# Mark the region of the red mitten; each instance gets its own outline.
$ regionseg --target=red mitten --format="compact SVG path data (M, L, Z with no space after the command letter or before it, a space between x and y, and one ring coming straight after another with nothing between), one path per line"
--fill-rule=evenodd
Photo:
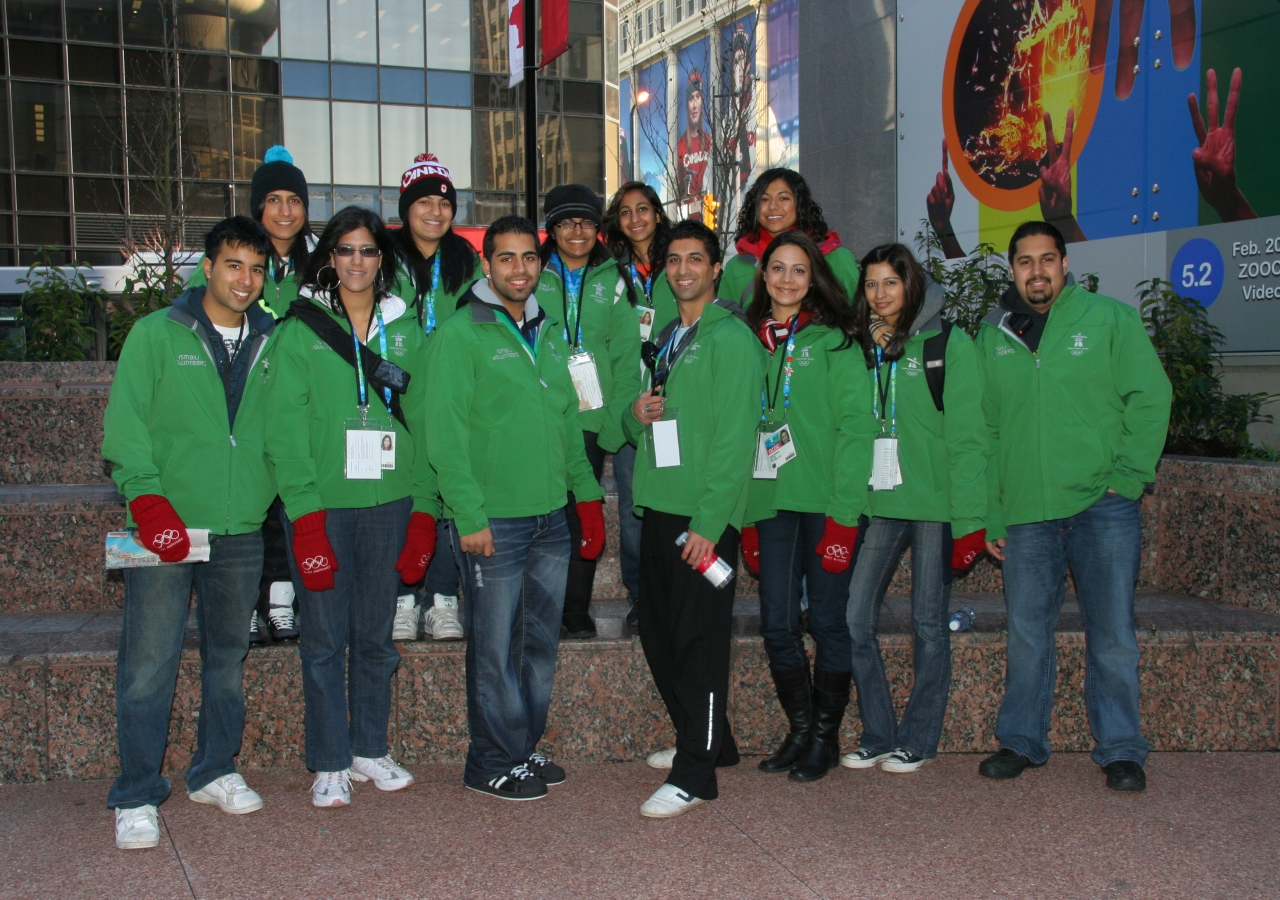
M834 574L843 572L850 566L858 532L858 526L845 526L838 524L832 517L827 517L823 535L816 549L816 553L822 557L822 567L824 571Z
M953 570L962 571L968 570L985 550L985 529L981 529L953 541L953 550L950 563Z
M163 495L140 495L128 505L137 527L138 540L145 548L157 554L162 561L170 563L181 562L190 552L190 542L185 525L168 500Z
M580 502L575 505L581 528L581 538L580 557L586 560L595 560L603 550L605 541L605 528L602 501L598 500Z
M319 592L334 589L334 573L338 568L336 557L326 534L326 511L320 510L302 516L293 522L293 551L303 584L308 591Z
M427 513L413 512L409 521L405 543L395 567L405 584L414 585L423 579L436 549L437 539L437 526L435 518Z
M752 574L758 577L760 573L760 558L758 529L754 526L747 526L742 530L740 543L743 562Z

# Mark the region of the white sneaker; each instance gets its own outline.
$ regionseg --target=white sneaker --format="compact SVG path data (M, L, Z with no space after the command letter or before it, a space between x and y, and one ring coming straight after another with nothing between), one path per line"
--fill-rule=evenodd
M642 816L654 818L671 818L679 816L696 806L703 804L704 800L692 796L671 784L664 784L639 808Z
M379 759L354 757L349 771L352 779L358 782L373 781L376 788L382 791L397 791L414 784L413 776L399 765L388 755Z
M923 758L903 749L895 749L884 761L881 766L883 771L895 773L908 773L916 771L931 760Z
M157 806L145 805L140 807L129 809L119 809L115 811L116 844L119 849L141 849L157 847L160 838Z
M673 763L676 752L676 748L671 748L654 752L647 757L646 761L649 766L656 769L672 769Z
M232 773L214 780L198 791L188 793L188 798L197 803L216 805L225 812L233 814L245 814L262 809L263 803L261 796L248 787L242 776L237 773Z
M322 808L349 806L351 801L350 774L348 770L343 770L332 772L317 772L311 789L312 801L314 806Z
M414 594L408 594L397 597L397 605L395 613L392 637L394 641L417 641L418 633L419 608L416 603L416 598Z
M855 769L863 769L872 768L892 755L892 750L877 754L860 746L857 750L844 754L840 758L840 766Z
M424 633L436 640L461 640L464 636L464 631L458 617L458 598L435 593L433 597L433 606L428 609L425 616Z
M292 582L275 582L270 585L267 618L274 642L299 638L294 608L295 592Z

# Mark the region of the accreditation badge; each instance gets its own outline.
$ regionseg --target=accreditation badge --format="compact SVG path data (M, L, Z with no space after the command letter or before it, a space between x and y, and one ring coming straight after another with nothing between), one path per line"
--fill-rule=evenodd
M777 469L769 461L769 454L766 445L766 440L772 432L763 427L757 434L757 444L752 475L753 479L762 480L777 480Z
M677 467L681 465L681 457L677 409L668 405L663 412L663 419L653 423L648 430L646 438L649 444L649 468Z
M346 480L381 480L383 468L383 448L385 431L380 421L373 419L347 419L345 425L346 450L344 472ZM394 435L392 441L392 460L394 465Z
M603 408L604 399L593 354L583 351L569 357L568 370L579 399L579 412Z
M769 465L776 469L796 458L797 454L793 427L789 424L784 424L776 430L764 435L763 445L767 455Z
M898 457L898 441L896 437L880 437L873 442L872 472L868 485L875 491L893 490L902 483Z
M655 309L642 306L637 306L636 309L639 319L639 325L641 341L646 341L650 339L653 331L653 326L655 314Z

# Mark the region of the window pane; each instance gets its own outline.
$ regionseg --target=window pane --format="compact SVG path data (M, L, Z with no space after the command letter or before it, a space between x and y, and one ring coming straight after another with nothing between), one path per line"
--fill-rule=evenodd
M538 79L537 85L538 96L537 101L537 109L541 112L559 112L561 108L561 82L557 80L545 79Z
M309 182L308 218L318 232L332 215L333 208L332 203L332 192L327 186L319 187L312 186Z
M322 185L330 182L330 148L329 103L325 101L284 99L282 103L284 132L284 142L294 157L295 163L306 175L309 183Z
M68 57L71 80L120 84L120 65L119 50L115 48L82 46L69 46Z
M132 0L125 5L123 13L124 39L126 44L150 46L164 46L166 33L165 6L160 0Z
M603 85L598 82L574 82L568 81L563 83L563 107L565 112L592 115L599 115L603 113L602 102L602 93Z
M472 17L475 23L475 39L472 49L472 70L482 72L507 72L509 63L507 58L509 13L506 3L501 0L472 0ZM429 19L429 23L434 27L434 19ZM436 46L433 38L432 47Z
M162 216L169 212L178 211L178 187L176 181L158 181L154 179L130 179L129 184L129 210L132 215Z
M97 179L75 178L74 205L77 213L93 213L109 215L120 215L124 212L123 195L123 182L106 179Z
M326 63L306 62L286 60L281 63L282 69L283 93L290 96L321 98L327 99L329 95L329 67Z
M176 110L175 95L170 92L130 89L126 96L127 146L125 156L130 176L152 179L163 177L165 172L173 172L176 166L177 152L175 132ZM162 189L149 180L139 182L137 189L131 189L131 195L138 192L153 193Z
M226 52L228 48L227 36L228 20L222 3L210 4L210 10L223 7L223 12L185 11L182 4L179 8L177 27L179 45L183 48Z
M281 12L281 56L317 60L327 60L329 56L328 23L328 0L281 0L280 6Z
M423 0L379 0L380 62L385 65L424 67Z
M379 183L379 158L374 136L378 134L378 107L373 104L347 103L334 102L332 106L333 182L352 185L375 185Z
M230 145L228 129L228 97L208 94L184 93L182 97L183 172L186 177L217 179L230 178Z
M618 27L618 12L614 9L606 7L604 11L605 19L604 30L605 50L605 81L616 84L619 78L619 64L617 39Z
M279 63L274 60L233 58L231 63L233 90L254 93L279 93L280 80Z
M193 184L189 183L184 186L184 192L186 212L190 215L199 217L222 218L229 214L228 190L225 185L215 184Z
M520 116L513 112L473 112L473 148L472 187L481 190L502 190L519 191L523 189L523 181L521 169L521 137Z
M348 206L359 206L381 214L381 202L380 191L376 188L341 187L334 190L334 210L340 210Z
M4 92L0 90L0 134L7 133L9 124L8 107L8 99ZM10 168L9 146L7 141L0 140L0 168L6 169ZM7 197L8 193L7 179L0 175L0 186L4 186L0 193L3 197Z
M472 79L473 85L473 105L477 107L503 109L518 109L518 88L514 90L508 87L508 80L506 76L475 75Z
M372 63L377 63L376 12L374 0L333 0L330 9L330 29L331 59L336 60Z
M381 109L381 139L382 185L399 186L402 173L409 168L415 157L426 149L426 111L420 106L399 106L383 105Z
M382 67L380 71L381 85L381 101L386 102L424 105L425 101L425 85L422 69L403 69Z
M230 45L233 53L247 54L255 56L278 56L278 32L277 3L263 2L252 11L242 11L247 4L238 3L232 10Z
M471 105L471 77L463 73L430 71L428 75L428 101L433 106L446 106L467 107Z
M119 39L119 14L117 0L65 0L65 10L68 38L76 40L110 43L117 43Z
M62 45L57 43L32 41L25 41L10 39L9 44L10 69L12 76L52 80L61 80L63 76Z
M603 120L569 116L565 116L562 143L567 168L564 181L585 184L598 193L604 193Z
M68 154L67 115L62 86L16 81L11 84L14 107L14 121L13 134L17 168L55 172L68 172Z
M181 73L181 85L184 90L205 90L225 92L229 89L228 57L223 56L183 54L180 61Z
M428 112L428 147L450 171L451 179L458 190L471 188L472 139L471 112L466 110L431 108Z
M373 101L378 100L378 73L376 67L333 64L331 78L334 99Z
M267 149L281 142L281 120L280 101L275 98L247 96L237 96L232 99L233 117L232 121L234 156L234 168L233 177L239 180L248 180L262 163L262 158Z
M24 244L65 246L70 244L70 219L66 217L40 216L18 216L19 242Z
M59 0L6 0L9 30L10 34L42 36L58 38L62 36L61 17L61 5Z
M18 175L16 179L17 193L17 208L21 211L70 212L68 179L61 177Z
M125 50L125 80L128 85L163 87L168 86L172 80L172 73L167 64L169 60L164 53L144 50Z
M427 66L437 69L470 70L471 66L471 47L470 6L467 0L427 0ZM478 33L478 37L483 41L485 33Z
M80 172L123 174L120 93L118 89L72 86L71 91L71 121L74 170Z

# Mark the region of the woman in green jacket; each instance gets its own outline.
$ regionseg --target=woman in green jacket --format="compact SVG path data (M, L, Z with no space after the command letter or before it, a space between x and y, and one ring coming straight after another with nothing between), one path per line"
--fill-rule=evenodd
M862 273L854 303L858 339L875 382L864 401L878 418L869 493L871 522L865 530L850 589L848 621L853 643L853 669L863 727L859 748L841 757L841 764L851 768L881 767L888 772L912 772L936 757L950 686L949 600L952 570L966 570L985 548L987 436L981 411L983 384L975 347L969 337L942 317L943 291L927 275L906 246L894 243L875 247L862 261ZM877 624L884 595L907 547L912 547L912 624L914 635L914 685L900 724L896 716L877 639Z
M542 268L536 293L537 304L560 320L570 354L569 367L579 394L579 420L588 457L597 480L602 476L605 453L616 453L626 442L622 429L622 416L640 393L640 341L635 296L628 289L628 280L597 235L602 224L602 203L593 191L584 185L572 184L552 188L545 201L546 238L541 247ZM563 636L574 639L595 637L596 629L588 611L597 562L571 556L563 617ZM581 544L581 527L572 497L566 511L574 546ZM594 382L594 394L583 385Z
M774 168L762 173L745 195L738 218L735 245L738 253L725 264L716 296L734 301L745 307L751 301L754 279L761 255L777 235L793 230L802 231L817 242L846 298L851 299L858 282L858 265L852 253L842 246L838 234L829 230L821 208L801 175L790 168Z
M764 772L789 772L793 781L811 781L823 777L837 762L839 729L849 697L851 654L846 608L859 522L867 506L867 492L863 474L869 469L876 422L865 402L871 381L855 338L853 314L818 245L801 230L779 234L764 252L746 319L770 355L762 394L757 456L749 492L747 520L756 523L743 531L744 562L760 577L761 631L779 700L791 728L780 747L758 765ZM817 644L812 681L800 621L800 604L807 585L809 629ZM777 466L769 464L767 446L780 452Z
M304 685L307 767L317 772L311 796L316 807L346 806L350 801L350 780L373 781L380 791L398 790L412 784L412 776L389 757L387 739L392 677L400 658L391 637L398 584L421 580L435 548L439 497L423 443L425 420L424 336L404 303L385 290L395 272L394 243L376 213L348 206L329 221L314 252L301 298L282 325L271 393L272 424L265 443L289 521L288 534L301 603L301 657Z

